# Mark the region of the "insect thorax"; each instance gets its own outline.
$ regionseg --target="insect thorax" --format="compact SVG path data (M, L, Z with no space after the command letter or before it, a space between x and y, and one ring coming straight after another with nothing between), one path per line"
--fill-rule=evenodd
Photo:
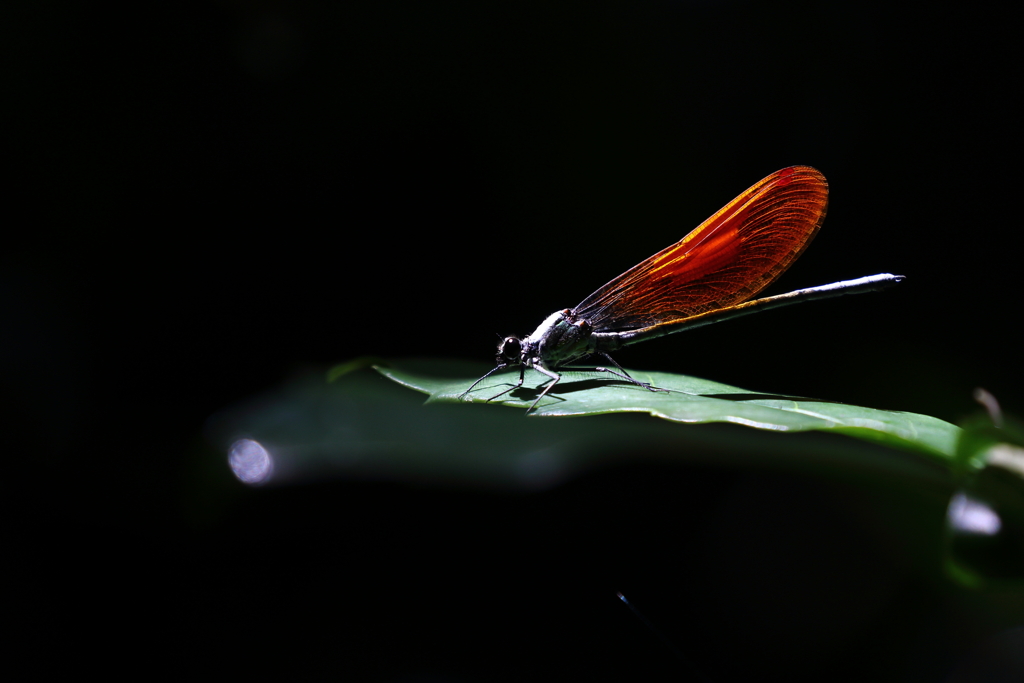
M523 341L523 362L528 363L538 360L549 366L556 367L587 355L594 350L591 338L592 328L588 321L576 318L568 308L550 315L539 327Z

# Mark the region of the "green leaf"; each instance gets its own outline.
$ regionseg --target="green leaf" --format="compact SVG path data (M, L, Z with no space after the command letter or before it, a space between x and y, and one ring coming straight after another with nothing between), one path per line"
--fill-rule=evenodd
M558 385L529 413L540 417L579 416L626 412L646 412L662 419L683 423L729 422L759 429L784 432L831 431L947 459L953 458L960 430L956 426L932 417L905 412L880 410L803 398L796 398L751 391L695 377L666 373L629 370L629 374L638 380L669 391L654 392L603 373L591 371L564 371ZM465 365L421 363L415 368L374 366L381 374L401 384L429 395L428 403L482 402L515 385L519 376L518 369L496 373L478 384L469 395L463 396L476 379ZM549 379L528 369L525 383L491 402L507 406L530 408Z

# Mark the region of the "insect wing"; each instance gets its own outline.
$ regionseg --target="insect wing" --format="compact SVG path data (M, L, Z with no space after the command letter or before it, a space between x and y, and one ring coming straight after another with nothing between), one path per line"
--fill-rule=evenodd
M595 329L602 332L623 331L676 322L704 312L736 305L754 296L782 274L806 248L818 230L826 214L828 189L824 176L815 169L805 166L794 166L777 171L749 188L677 243L656 254L604 285L574 309L575 316L588 320Z

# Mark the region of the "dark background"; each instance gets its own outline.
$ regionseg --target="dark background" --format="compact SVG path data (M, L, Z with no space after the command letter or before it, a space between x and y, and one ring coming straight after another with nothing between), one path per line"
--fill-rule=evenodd
M120 622L111 637L130 649L189 670L193 655L217 653L224 670L347 673L390 680L465 680L603 671L656 672L672 655L611 597L623 581L638 586L665 627L716 616L690 653L718 681L772 667L799 676L892 674L894 680L940 680L997 629L990 624L935 663L923 596L888 602L891 646L873 650L864 634L839 634L812 667L795 631L786 631L785 605L763 605L753 589L734 622L711 597L681 616L663 565L646 584L638 575L553 558L565 536L585 538L590 549L614 545L638 566L664 541L665 527L612 513L644 500L672 499L681 482L722 506L746 486L817 504L864 494L813 493L819 482L709 468L692 471L640 465L604 472L531 497L341 481L240 493L203 522L186 515L197 461L223 459L201 439L207 416L301 372L364 354L492 359L496 333L528 333L551 311L574 305L599 285L680 237L751 184L784 165L813 164L829 178L832 199L823 231L771 294L881 272L908 276L896 290L771 313L635 347L617 358L623 365L693 374L750 388L923 413L955 423L974 410L970 391L981 385L1020 415L1019 300L1019 50L1010 18L969 5L921 10L869 4L720 2L483 4L222 2L111 10L71 3L13 3L4 9L5 146L8 218L1 270L7 414L29 438L26 458L42 467L18 528L63 556L47 570L90 569L97 582L52 581L57 623L84 633L99 613ZM390 512L373 527L344 531L337 521L371 503ZM433 574L421 570L441 553L458 559ZM454 530L444 543L423 540L434 525ZM564 522L581 505L592 521ZM737 645L756 641L775 659ZM653 513L664 525L676 509Z

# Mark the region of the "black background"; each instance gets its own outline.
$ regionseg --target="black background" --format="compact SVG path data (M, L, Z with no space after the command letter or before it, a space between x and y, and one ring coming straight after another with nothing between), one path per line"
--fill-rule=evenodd
M755 181L785 165L812 164L831 182L829 215L816 241L771 293L882 272L908 276L895 290L776 312L635 347L617 359L626 366L695 374L744 387L928 414L954 423L973 410L970 391L981 385L1020 415L1019 305L1019 55L1010 18L972 6L911 8L866 4L728 2L489 4L223 2L109 10L69 3L16 3L4 10L5 91L8 228L1 269L7 415L30 439L24 457L43 469L17 527L63 556L49 570L98 577L95 583L51 582L58 620L39 627L87 633L100 614L119 623L109 636L156 667L222 665L229 671L473 680L569 673L677 671L670 654L613 597L621 581L638 586L665 628L702 633L689 652L715 681L773 668L795 676L891 675L893 680L940 680L975 644L962 642L945 659L931 660L923 596L889 601L891 646L873 649L864 633L838 633L819 657L793 644L820 626L786 631L785 609L752 588L734 622L710 592L682 615L659 551L665 527L620 514L640 500L672 500L683 481L695 500L738 501L745 486L834 511L825 501L857 499L856 491L813 493L819 483L709 469L684 471L638 465L593 475L545 494L521 496L341 481L245 493L202 522L185 515L195 461L224 457L202 445L205 418L298 372L365 354L492 359L495 334L528 333L551 311L573 305L610 278L676 240ZM371 528L339 523L370 504L390 511ZM624 553L624 565L660 567L649 581L614 564ZM579 553L560 555L565 537L581 539ZM421 567L445 553L451 563L426 574ZM681 512L666 501L657 524ZM442 542L424 530L449 528ZM583 508L591 521L567 523Z

